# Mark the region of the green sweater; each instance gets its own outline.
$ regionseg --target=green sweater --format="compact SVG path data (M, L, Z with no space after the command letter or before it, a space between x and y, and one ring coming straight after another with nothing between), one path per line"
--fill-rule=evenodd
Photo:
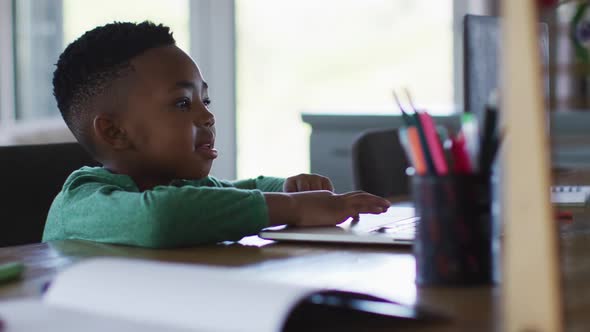
M230 182L208 177L198 180L177 180L167 186L160 186L141 192L130 176L114 174L101 167L83 167L70 175L51 206L43 234L43 241L70 239L79 239L154 248L181 247L230 240L234 241L248 235L253 235L269 225L267 206L262 192L275 192L282 191L284 179L267 177Z

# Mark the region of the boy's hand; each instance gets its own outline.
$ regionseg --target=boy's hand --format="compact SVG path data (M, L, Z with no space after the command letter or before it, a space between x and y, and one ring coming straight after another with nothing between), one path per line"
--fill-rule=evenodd
M337 194L327 191L314 191L310 192L306 192L286 194L272 193L265 193L269 213L270 225L276 225L287 224L301 226L329 226L338 224L344 221L350 217L354 217L361 213L379 214L386 211L390 205L388 201L380 197L364 192L359 191L342 194Z
M286 179L283 188L283 192L298 192L320 190L324 190L333 191L334 189L332 184L330 180L326 177L320 175L314 174L298 174L300 175L293 176Z

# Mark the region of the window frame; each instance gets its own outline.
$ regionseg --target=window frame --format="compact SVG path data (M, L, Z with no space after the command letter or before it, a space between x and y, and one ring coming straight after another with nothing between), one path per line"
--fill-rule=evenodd
M237 174L237 143L236 138L237 134L236 113L236 77L235 0L190 0L190 39L191 55L200 68L203 75L209 86L209 95L212 101L212 109L216 119L216 137L215 144L220 153L218 158L214 164L211 172L214 176L226 179L235 179Z
M15 123L16 118L15 113L15 93L14 84L15 74L14 51L14 33L13 28L14 24L13 17L14 10L12 0L0 0L0 130L4 131Z

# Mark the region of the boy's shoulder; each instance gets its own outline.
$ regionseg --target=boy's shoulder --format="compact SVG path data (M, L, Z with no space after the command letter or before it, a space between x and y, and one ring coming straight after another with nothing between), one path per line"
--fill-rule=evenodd
M93 167L86 166L74 171L66 180L63 187L64 190L74 189L82 185L91 183L117 186L129 190L137 191L137 187L131 178L127 175L117 174L113 173L102 167Z
M69 192L79 189L83 186L89 190L102 190L103 186L108 186L112 189L116 187L121 190L132 192L140 192L139 188L130 176L123 174L116 174L102 167L93 167L85 166L73 172L66 180L63 187L63 192ZM188 180L175 180L165 186L158 186L158 190L168 187L183 187L187 186L196 187L208 187L231 188L251 190L258 189L264 191L281 191L285 179L270 177L261 177L236 181L229 181L210 176L204 178Z
M75 171L67 178L63 187L64 191L75 189L85 184L106 185L119 187L127 191L139 191L139 190L136 184L130 176L123 174L116 174L102 167L93 167L85 166ZM230 181L221 180L211 176L200 179L188 180L174 180L168 185L175 187L193 186L196 187L233 187L233 185Z

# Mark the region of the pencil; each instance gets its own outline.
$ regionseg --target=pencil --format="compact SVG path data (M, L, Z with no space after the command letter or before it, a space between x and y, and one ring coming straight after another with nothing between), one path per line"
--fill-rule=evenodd
M0 264L0 283L8 282L20 278L24 270L24 265L19 262L8 262L10 263Z

